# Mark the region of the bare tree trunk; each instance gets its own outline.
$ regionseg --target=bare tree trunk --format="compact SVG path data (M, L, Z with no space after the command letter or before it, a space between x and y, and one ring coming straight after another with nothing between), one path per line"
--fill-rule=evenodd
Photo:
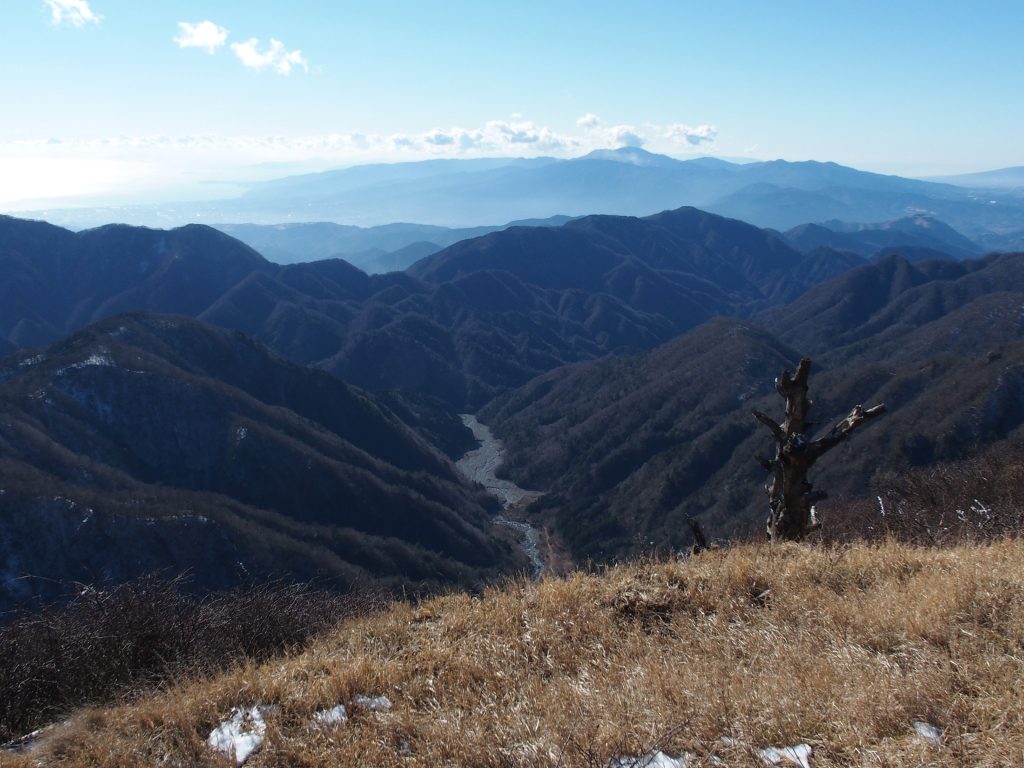
M794 375L787 369L776 381L776 391L786 400L786 419L781 425L760 411L753 411L753 416L770 430L776 443L776 454L772 460L756 456L757 462L771 474L765 487L769 498L770 510L767 525L768 535L773 542L781 540L800 541L810 532L820 527L815 515L814 504L828 497L826 493L813 490L813 486L807 480L807 473L818 458L843 440L861 424L885 412L884 403L866 410L860 405L855 406L847 417L838 423L826 435L809 442L804 435L814 425L807 421L807 413L812 404L807 395L811 361L805 357L800 362Z

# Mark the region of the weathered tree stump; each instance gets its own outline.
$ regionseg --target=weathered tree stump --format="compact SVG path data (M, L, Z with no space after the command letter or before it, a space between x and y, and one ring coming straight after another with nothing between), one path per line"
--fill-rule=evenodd
M866 410L860 405L855 406L847 417L835 425L827 434L813 441L807 439L804 434L814 425L806 419L812 403L807 396L811 359L803 358L793 375L787 368L775 383L777 392L786 400L786 419L781 425L765 414L755 410L752 415L770 430L777 446L774 459L755 457L758 463L771 474L765 488L771 504L766 530L772 542L781 540L800 541L809 533L820 527L815 514L815 503L828 497L826 493L814 490L807 478L808 471L821 456L841 442L855 429L865 422L885 412L885 404L880 404Z

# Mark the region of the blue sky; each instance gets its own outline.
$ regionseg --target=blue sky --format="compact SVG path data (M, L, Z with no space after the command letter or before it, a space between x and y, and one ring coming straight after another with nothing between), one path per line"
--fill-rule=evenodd
M234 182L369 161L409 160L435 156L538 155L576 156L597 147L632 144L679 157L694 155L831 160L871 170L917 175L963 172L1024 164L1024 2L739 2L634 1L460 2L263 0L3 0L0 93L0 208L24 207L44 198L115 200L230 195Z

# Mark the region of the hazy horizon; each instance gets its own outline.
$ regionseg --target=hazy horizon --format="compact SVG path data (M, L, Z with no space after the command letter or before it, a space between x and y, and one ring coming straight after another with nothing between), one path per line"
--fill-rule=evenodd
M633 146L682 159L699 156L832 161L864 170L917 177L949 175L1023 165L1024 105L1012 98L1024 60L1017 33L1024 25L1024 5L994 2L973 6L940 1L926 10L871 1L848 7L743 2L726 8L657 0L639 3L628 12L608 2L521 3L514 10L459 1L432 8L406 0L355 8L298 0L285 5L187 0L170 6L114 0L16 0L3 11L9 40L0 57L10 75L0 85L0 99L15 107L0 126L0 211L52 206L146 203L228 198L254 181L372 162L396 162L443 157L577 157L595 149Z

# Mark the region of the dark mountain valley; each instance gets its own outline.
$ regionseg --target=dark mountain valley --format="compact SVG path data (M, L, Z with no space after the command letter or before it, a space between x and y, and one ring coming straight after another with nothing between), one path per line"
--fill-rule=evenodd
M505 477L546 494L518 513L574 562L601 561L690 546L692 517L714 538L752 535L764 514L763 476L750 457L765 448L749 411L774 409L772 378L805 355L815 360L814 408L823 428L851 402L886 401L891 411L885 426L869 430L822 463L821 484L838 497L859 498L877 492L882 464L891 471L966 457L986 446L1020 440L1024 416L1024 255L981 255L984 249L938 219L919 215L872 225L805 224L783 234L691 208L640 217L599 215L480 231L418 259L404 271L370 275L338 257L278 265L235 239L201 224L166 231L116 225L75 233L42 222L0 217L0 343L8 355L0 372L4 606L56 597L67 582L120 582L150 571L189 572L198 591L278 576L324 579L342 589L368 583L431 589L444 584L476 585L526 566L513 535L490 521L498 503L460 477L451 462L475 444L457 413L476 412L506 444ZM423 232L390 229L390 248ZM311 250L323 229L306 232ZM456 235L434 228L436 241Z

